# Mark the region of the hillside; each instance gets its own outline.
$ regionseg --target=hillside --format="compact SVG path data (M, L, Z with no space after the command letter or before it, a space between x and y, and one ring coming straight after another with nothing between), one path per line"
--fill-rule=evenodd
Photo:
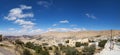
M61 38L66 37L74 37L79 38L92 37L99 36L97 35L104 36L111 36L111 31L109 30L106 30L102 31L86 31L72 32L50 32L44 33L40 35L37 36L51 37ZM113 30L112 32L113 36L120 36L120 30Z

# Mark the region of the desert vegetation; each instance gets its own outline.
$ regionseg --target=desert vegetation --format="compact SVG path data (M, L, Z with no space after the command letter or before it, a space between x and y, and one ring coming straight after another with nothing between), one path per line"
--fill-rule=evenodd
M0 35L0 41L2 41L2 35Z
M6 40L2 39L2 35L0 35L2 40L4 41L1 42L0 46L2 47L7 46L6 44L3 44L6 43L11 42L8 45L8 46L13 46L11 47L9 48L15 49L16 54L20 53L18 54L21 55L93 55L98 52L100 52L103 48L104 50L104 47L109 39L108 39L109 37L104 36L100 35L96 35L92 37L87 38L87 37L82 38L78 38L74 36L75 37L64 37L64 34L63 37L57 38L59 37L54 37L58 34L55 35L54 33L55 36L49 35L51 36L42 36L44 35L39 36L39 35L34 37L34 35L31 39L31 37L14 36L10 38L6 37L7 38ZM120 39L119 38L115 40L118 42L120 42ZM43 34L45 35L49 34L47 33L48 34ZM62 35L61 33L60 37ZM5 43L1 43L3 42L4 42Z
M107 42L107 40L101 40L98 45L100 47L104 48L104 47Z
M76 44L75 44L76 46L75 47L70 47L68 44L67 46L63 45L63 44L58 44L58 46L53 45L53 46L49 46L49 47L44 45L38 45L38 44L35 44L32 42L23 43L22 41L18 40L15 41L16 45L19 45L23 47L23 50L22 50L23 52L22 53L23 55L50 55L51 52L50 51L52 51L53 55L93 55L95 51L95 46L93 45L92 46L88 46L88 43L80 43L80 42L76 42ZM81 51L79 51L76 49L76 47L85 46ZM36 51L33 53L31 52L31 50ZM68 43L68 41L67 42ZM30 49L32 49L30 50Z

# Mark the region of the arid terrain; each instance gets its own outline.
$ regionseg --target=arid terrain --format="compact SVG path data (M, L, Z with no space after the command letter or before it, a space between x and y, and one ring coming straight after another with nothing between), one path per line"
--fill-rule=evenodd
M87 38L92 37L99 36L97 35L103 36L107 36L105 37L110 36L111 36L111 30L105 30L101 31L86 31L72 32L50 32L44 33L38 36L45 36L50 37L50 36L59 38L63 37L67 37L78 38L84 38L88 37ZM120 34L120 30L113 30L112 32L112 36L119 36Z
M112 35L112 39L117 40L115 41L119 42L120 36L120 30L105 30L103 31L87 31L71 32L48 32L37 35L30 36L30 35L14 36L3 36L3 40L0 43L1 46L0 51L1 51L0 54L4 55L9 54L9 55L16 54L18 55L27 54L26 51L29 53L31 53L30 55L32 54L33 55L41 54L52 55L60 54L61 55L71 54L75 52L77 53L74 55L83 55L85 54L90 55L88 54L93 55L96 53L100 54L99 53L104 47L105 43L110 40L110 39ZM87 49L88 47L88 52L90 53L85 53L87 52L86 47ZM61 48L57 50L56 47ZM70 51L72 53L67 53ZM70 50L74 50L73 52ZM84 52L85 50L86 52ZM101 43L103 44L100 44ZM97 47L94 47L95 46ZM64 49L61 49L62 48ZM42 51L44 52L41 52ZM92 52L89 52L90 51Z

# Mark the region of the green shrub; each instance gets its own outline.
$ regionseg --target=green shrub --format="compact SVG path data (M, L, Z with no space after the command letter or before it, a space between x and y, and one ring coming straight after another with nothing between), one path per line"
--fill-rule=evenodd
M49 50L52 50L52 47L49 47Z
M34 49L34 44L30 42L27 42L25 45L25 47L32 49Z
M83 50L81 51L83 52L82 55L93 55L95 51L95 49L96 49L94 45L90 46L85 46Z
M39 51L41 52L36 54L38 55L49 55L49 52L47 51Z
M86 43L76 42L75 45L75 47L86 46L88 46L88 43Z
M120 39L116 40L119 42L120 42Z
M4 46L4 44L0 44L0 46Z
M83 43L80 45L84 46L88 46L88 43Z
M104 48L104 47L107 42L107 40L101 40L98 45L100 47Z
M43 46L43 48L46 52L48 50L47 47Z
M98 36L94 36L97 37L101 37L101 35L96 35Z
M23 50L23 55L32 55L30 51L26 49Z
M69 40L66 40L68 41L64 41L67 43L69 43Z
M60 49L61 50L65 48L66 47L62 44L58 44L58 46Z
M55 55L61 55L60 51L55 51Z
M43 44L43 49L42 49L42 46L41 45L36 45L30 42L28 42L25 44L25 47L35 50L35 51L37 55L49 55L49 53L46 47L44 46L44 44ZM46 46L46 43L45 43ZM44 49L44 50L43 50Z
M62 50L65 54L66 52L66 55L80 55L80 52L74 48L72 47L66 47Z
M47 46L49 44L47 43L42 43L43 46Z
M35 46L34 49L36 53L40 53L42 50L42 46Z
M54 45L52 46L56 49L54 50L58 50L60 49L56 46Z
M47 51L42 51L41 54L44 55L49 55L49 52Z
M20 45L24 45L24 41L23 43L22 41L18 39L14 41L16 42L15 43Z
M75 46L78 47L82 46L81 42L77 42L76 41Z

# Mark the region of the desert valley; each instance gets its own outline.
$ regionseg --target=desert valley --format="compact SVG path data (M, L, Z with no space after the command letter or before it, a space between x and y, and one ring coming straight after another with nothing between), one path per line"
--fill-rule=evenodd
M120 55L120 5L120 0L0 0L0 55Z
M2 54L7 54L9 53L10 55L14 54L14 55L18 54L16 55L22 55L23 53L26 54L37 55L35 54L42 55L96 55L102 51L105 47L106 43L110 42L112 40L115 42L115 44L119 44L120 42L120 31L118 30L112 30L112 39L111 38L111 30L107 30L103 31L87 31L71 32L51 32L43 33L38 35L28 36L30 35L14 36L2 36L1 34L2 38L2 39L0 43L0 51L7 51ZM110 44L113 44L111 43L109 44L107 44L108 46L106 47L110 47ZM1 50L2 48L6 50ZM28 52L29 53L24 53L24 52Z

